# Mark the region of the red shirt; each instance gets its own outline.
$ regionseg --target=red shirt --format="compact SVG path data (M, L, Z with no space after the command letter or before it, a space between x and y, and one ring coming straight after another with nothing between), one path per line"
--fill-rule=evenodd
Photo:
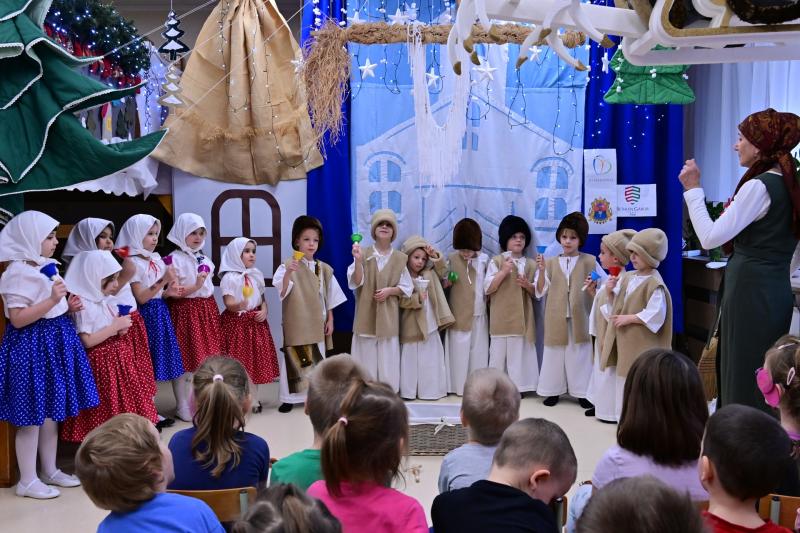
M730 523L719 517L712 514L707 511L703 511L703 517L708 525L712 528L714 533L747 533L751 532L756 533L792 533L789 529L783 527L775 524L768 520L762 525L757 528L750 528Z

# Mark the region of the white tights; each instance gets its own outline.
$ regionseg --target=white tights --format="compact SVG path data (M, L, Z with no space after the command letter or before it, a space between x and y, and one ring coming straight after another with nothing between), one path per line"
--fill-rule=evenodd
M56 459L58 435L57 423L53 419L46 418L41 426L29 426L17 427L15 440L17 461L20 469L20 484L27 485L38 479L36 468L36 457L38 452L42 473L46 476L52 476L56 471Z
M178 378L172 380L173 391L176 399L176 405L178 410L189 410L189 399L191 395L192 388L193 374L188 371Z

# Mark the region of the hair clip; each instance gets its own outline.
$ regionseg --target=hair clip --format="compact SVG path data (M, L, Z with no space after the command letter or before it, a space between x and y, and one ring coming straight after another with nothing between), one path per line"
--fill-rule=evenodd
M790 342L777 347L777 350L781 350L788 347L795 346L795 347L799 344L796 342Z
M215 374L212 379L213 379L214 382L219 381L223 381L224 383L224 377L220 374Z
M348 425L348 419L344 416L343 416L339 418L337 422L341 422L342 423L346 426Z
M789 387L793 381L796 375L796 371L794 367L791 367L787 374L786 382L786 386Z

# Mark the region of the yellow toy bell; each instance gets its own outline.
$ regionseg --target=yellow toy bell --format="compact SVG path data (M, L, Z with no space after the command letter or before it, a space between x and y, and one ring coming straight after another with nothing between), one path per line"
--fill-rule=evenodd
M299 251L294 251L293 255L293 259L296 261L300 261L304 256L305 255L303 252Z
M248 285L247 285L242 288L242 293L245 299L250 298L253 294L254 291L252 286Z

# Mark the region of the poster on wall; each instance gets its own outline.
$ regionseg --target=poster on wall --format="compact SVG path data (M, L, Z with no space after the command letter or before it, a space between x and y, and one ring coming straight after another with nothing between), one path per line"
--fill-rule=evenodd
M616 149L585 149L584 154L584 174L585 178L584 213L589 223L590 234L607 234L617 230L617 176Z
M618 185L617 194L617 211L616 216L621 217L653 217L657 216L657 189L655 184L629 184L625 185Z
M276 346L282 346L281 305L277 290L271 284L273 274L283 260L292 254L291 231L293 219L306 212L306 180L282 181L275 186L252 186L228 183L201 178L174 168L172 176L174 216L189 212L199 214L206 223L207 234L204 249L218 269L225 246L236 237L245 236L255 240L257 247L256 266L263 272L267 286L265 293L268 307L268 321ZM217 277L215 295L219 308L223 309L222 298Z

